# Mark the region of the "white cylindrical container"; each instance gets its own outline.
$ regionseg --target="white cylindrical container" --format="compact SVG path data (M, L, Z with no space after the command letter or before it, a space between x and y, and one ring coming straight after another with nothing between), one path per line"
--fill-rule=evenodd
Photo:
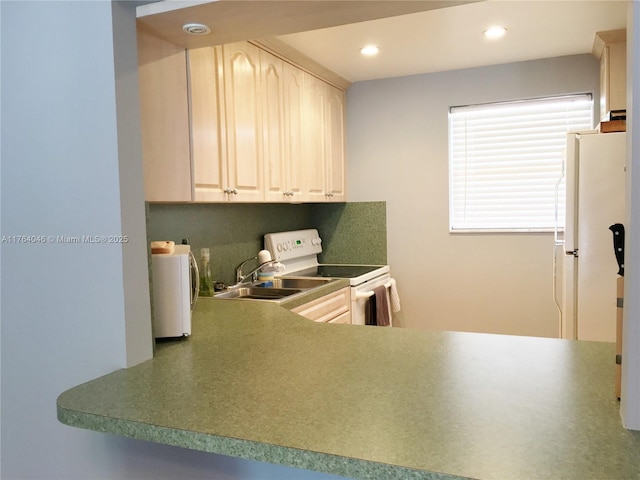
M257 273L257 277L259 281L267 283L273 281L274 275L274 271L264 271L263 272L261 268ZM261 250L258 254L258 264L261 265L272 260L271 253L267 250Z

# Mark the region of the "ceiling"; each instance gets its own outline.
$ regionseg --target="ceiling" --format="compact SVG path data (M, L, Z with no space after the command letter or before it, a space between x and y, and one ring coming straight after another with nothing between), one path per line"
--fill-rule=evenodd
M313 30L364 21L453 6L483 0L163 0L148 3L137 7L138 26L174 44L188 49ZM188 23L201 23L211 28L207 35L188 35L183 30L183 25Z
M596 32L625 29L628 1L604 0L485 0L181 0L163 0L138 7L138 26L185 48L256 39L276 41L296 50L350 82L483 66L591 52ZM189 22L203 22L211 27L211 35L193 36L183 32L182 25ZM507 28L506 36L497 40L486 40L481 33L495 23ZM381 51L377 57L362 57L358 50L369 42L378 45Z
M567 1L515 0L509 1L489 0L483 2L460 5L423 12L281 36L277 38L351 82L482 66L592 52L595 32L626 28L627 1ZM507 34L499 40L486 40L481 33L494 23L507 27ZM358 52L361 47L369 43L378 45L381 52L375 57L364 57Z

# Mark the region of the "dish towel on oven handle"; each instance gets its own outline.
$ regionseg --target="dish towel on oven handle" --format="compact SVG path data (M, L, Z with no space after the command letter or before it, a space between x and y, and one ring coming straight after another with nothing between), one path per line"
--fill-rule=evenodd
M381 285L374 288L373 291L374 293L371 299L372 304L372 308L375 312L374 321L375 319L375 325L380 326L390 326L391 321L390 317L388 295L387 289L385 285Z
M394 313L399 312L401 308L399 295L398 293L395 279L391 278L390 281L389 295L390 299L391 308Z

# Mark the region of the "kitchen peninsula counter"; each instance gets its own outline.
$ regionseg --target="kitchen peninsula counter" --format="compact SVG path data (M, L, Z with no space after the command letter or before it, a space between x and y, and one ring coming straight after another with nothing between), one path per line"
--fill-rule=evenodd
M640 433L623 429L614 392L614 344L486 334L417 331L408 329L312 323L278 305L259 302L203 299L197 303L191 338L159 344L153 359L134 367L122 369L64 392L58 399L58 419L68 425L177 446L364 479L623 479L640 478Z

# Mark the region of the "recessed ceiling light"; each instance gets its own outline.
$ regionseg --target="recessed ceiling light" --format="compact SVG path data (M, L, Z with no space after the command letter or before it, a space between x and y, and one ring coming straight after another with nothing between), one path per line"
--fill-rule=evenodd
M379 47L378 47L374 45L368 45L360 49L361 54L367 56L374 56L378 54L379 52Z
M182 26L183 30L187 33L193 35L206 35L210 33L211 29L207 25L198 23L189 23Z
M506 33L506 28L499 26L492 26L483 32L484 36L491 39L494 39L503 37Z

